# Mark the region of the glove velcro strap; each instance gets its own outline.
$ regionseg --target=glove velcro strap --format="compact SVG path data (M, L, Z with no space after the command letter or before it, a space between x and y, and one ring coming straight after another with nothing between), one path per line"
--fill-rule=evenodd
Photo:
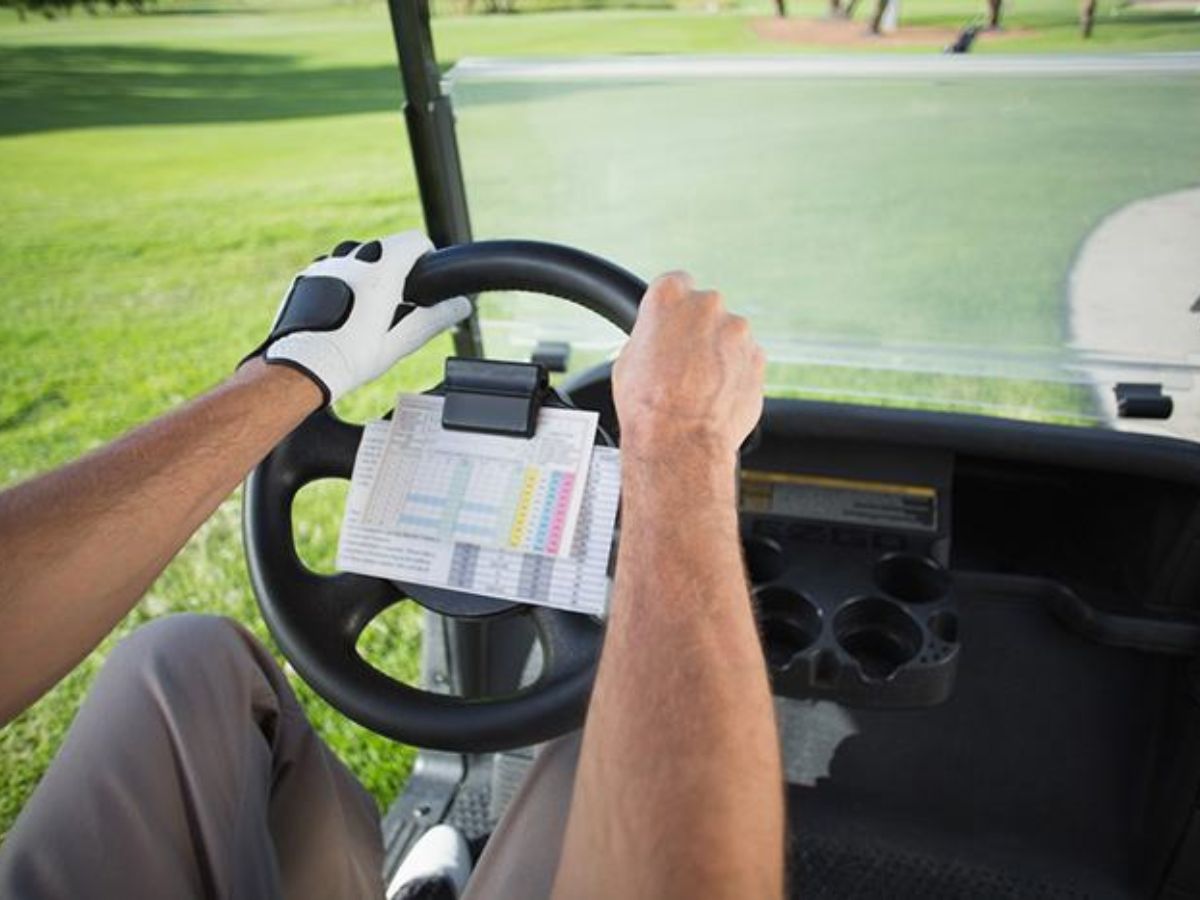
M337 330L346 322L353 308L354 291L340 279L324 276L309 276L296 279L271 332L263 342L239 362L238 367L261 355L268 363L284 365L305 374L317 383L324 396L324 405L331 403L331 392L324 380L306 366L294 360L283 358L271 359L266 356L267 349L281 338L294 333Z
M354 305L354 294L350 286L340 279L326 276L312 276L298 278L292 288L267 342L269 344L289 334L302 331L331 331L340 328L348 318Z

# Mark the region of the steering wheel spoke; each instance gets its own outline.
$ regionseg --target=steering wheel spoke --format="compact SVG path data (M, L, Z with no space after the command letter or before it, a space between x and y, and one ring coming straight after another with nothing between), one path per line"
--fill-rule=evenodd
M354 648L361 633L374 618L389 607L406 599L403 593L386 580L349 573L339 573L331 576L316 576L322 583L312 592L313 604L319 608L311 611L324 620L331 633L337 636L350 649Z
M278 474L286 477L284 487L288 489L291 497L304 485L323 478L351 478L356 453L364 431L363 426L344 421L327 408L315 412L275 448L268 460L274 459Z
M591 616L544 607L530 607L530 614L543 655L542 671L537 683L550 682L572 676L583 670L594 666L603 634L603 624Z

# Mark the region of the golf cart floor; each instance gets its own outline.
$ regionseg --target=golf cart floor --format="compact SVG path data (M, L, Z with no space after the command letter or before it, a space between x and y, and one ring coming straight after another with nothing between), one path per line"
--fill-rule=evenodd
M1048 611L1036 585L1025 588L1002 584L971 597L962 610L963 656L953 697L937 707L909 710L860 710L824 701L777 701L788 785L789 846L788 865L792 896L810 898L1121 898L1153 896L1155 886L1144 882L1173 852L1154 822L1173 819L1171 796L1188 796L1195 767L1196 734L1177 715L1182 684L1179 659L1098 645L1066 630ZM531 762L531 751L524 750L462 763L462 757L425 753L411 784L387 818L389 858L398 860L409 842L435 821L451 820L481 846ZM439 765L446 766L439 791L428 792Z
M810 898L888 898L892 900L936 900L940 898L975 898L981 900L992 898L1073 898L1096 897L1096 893L1079 888L1071 872L1046 872L1044 877L1016 874L945 857L900 851L891 846L870 843L868 839L839 839L804 833L793 837L788 860L792 896Z
M854 711L827 702L781 704L789 783L789 868L793 895L809 898L1106 898L1148 896L1154 890L1139 883L1155 850L1149 822L1173 754L1180 747L1167 724L1173 663L1169 658L1093 644L1064 630L1036 598L1009 590L973 596L963 611L964 652L954 695L946 704L924 710Z

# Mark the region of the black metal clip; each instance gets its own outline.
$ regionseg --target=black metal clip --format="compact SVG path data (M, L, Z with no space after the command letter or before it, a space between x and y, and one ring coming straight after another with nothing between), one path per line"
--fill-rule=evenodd
M535 364L456 357L446 358L444 383L445 399L441 423L445 429L515 436L530 438L535 434L538 413L549 390L548 375L544 367Z
M1171 397L1163 393L1162 385L1157 383L1117 383L1113 388L1116 399L1119 418L1158 419L1169 419L1173 411L1173 401Z
M530 362L545 367L549 372L565 373L568 368L571 350L570 344L562 341L538 341L533 350L530 357Z

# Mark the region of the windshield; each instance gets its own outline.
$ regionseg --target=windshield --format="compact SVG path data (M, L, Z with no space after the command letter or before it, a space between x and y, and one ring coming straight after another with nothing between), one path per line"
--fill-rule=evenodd
M1160 384L1176 403L1172 419L1150 426L1195 438L1200 415L1192 385L1200 360L1200 316L1191 309L1200 289L1200 54L1162 54L1151 57L693 58L663 57L553 61L465 60L450 72L475 237L534 237L586 248L648 277L669 268L687 268L749 319L768 353L768 393L971 412L1086 425L1116 425L1113 386L1119 382ZM568 340L573 371L602 360L619 348L621 335L595 317L554 302L486 298L481 315L488 354L526 359L538 340Z

